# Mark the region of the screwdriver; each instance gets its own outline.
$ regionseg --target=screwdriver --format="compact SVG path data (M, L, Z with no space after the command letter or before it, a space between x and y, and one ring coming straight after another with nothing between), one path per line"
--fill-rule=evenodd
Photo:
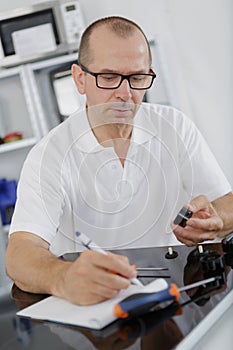
M169 319L174 316L182 315L182 309L178 302L173 302L164 308L149 312L143 314L133 318L130 318L129 321L125 320L123 324L119 327L118 334L119 338L123 340L128 339L132 339L144 336L148 334L154 329L158 327L165 321Z
M154 292L145 292L135 294L128 297L123 300L114 306L114 314L119 318L128 318L126 317L142 314L149 311L150 309L163 302L170 301L179 301L181 292L185 291L214 282L221 278L218 276L216 276L197 282L188 285L180 288L174 283L172 283L166 288L160 291Z

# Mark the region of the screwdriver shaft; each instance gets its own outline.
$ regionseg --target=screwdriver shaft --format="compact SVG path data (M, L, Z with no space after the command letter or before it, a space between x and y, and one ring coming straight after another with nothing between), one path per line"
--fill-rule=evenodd
M137 267L136 270L139 271L161 271L168 270L168 268L164 267Z
M212 277L204 280L193 283L183 287L179 288L179 292L181 292L192 289L193 288L200 287L198 286L203 286L212 282L217 281L215 280L219 278L217 275L216 277Z

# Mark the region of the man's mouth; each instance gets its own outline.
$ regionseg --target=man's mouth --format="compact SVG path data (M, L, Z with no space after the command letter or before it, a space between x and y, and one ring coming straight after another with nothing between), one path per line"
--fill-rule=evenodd
M113 108L113 110L120 113L125 113L133 111L130 109L123 109Z
M130 113L132 113L133 109L133 108L132 104L129 104L125 105L127 104L122 105L118 103L119 104L113 104L109 106L109 109L116 113L120 115L124 115Z

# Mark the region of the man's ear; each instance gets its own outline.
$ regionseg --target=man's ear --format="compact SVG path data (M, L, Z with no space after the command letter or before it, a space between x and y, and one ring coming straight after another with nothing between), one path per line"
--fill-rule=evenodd
M85 94L85 86L84 73L81 68L77 64L73 64L71 70L73 79L80 94Z

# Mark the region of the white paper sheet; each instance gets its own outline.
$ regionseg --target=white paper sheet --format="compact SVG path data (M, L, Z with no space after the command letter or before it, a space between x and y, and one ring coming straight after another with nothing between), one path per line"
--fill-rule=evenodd
M118 318L114 314L114 306L120 301L127 297L127 296L141 292L154 292L166 289L168 285L165 279L160 278L155 280L146 286L143 287L132 285L126 290L122 290L116 297L98 304L87 306L81 306L75 305L63 299L52 296L30 306L18 312L17 315L20 316L49 321L85 327L95 329L101 329Z
M13 32L12 36L14 47L16 54L21 57L28 57L48 52L54 51L57 48L54 35L53 30L51 23L47 23L49 24L45 24L32 27Z

